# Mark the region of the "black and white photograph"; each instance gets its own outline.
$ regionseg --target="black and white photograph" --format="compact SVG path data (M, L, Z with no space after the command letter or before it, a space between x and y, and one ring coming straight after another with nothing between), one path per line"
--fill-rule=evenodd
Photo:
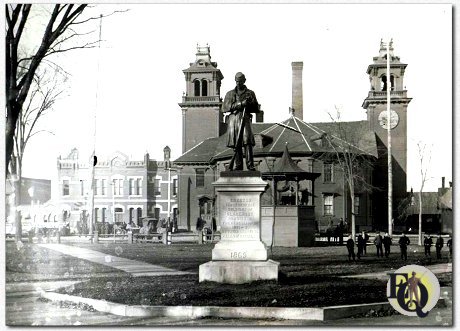
M4 225L0 229L5 254L2 258L2 327L215 327L373 327L378 326L453 327L453 207L454 5L446 3L247 3L238 1L233 3L5 3L4 122Z

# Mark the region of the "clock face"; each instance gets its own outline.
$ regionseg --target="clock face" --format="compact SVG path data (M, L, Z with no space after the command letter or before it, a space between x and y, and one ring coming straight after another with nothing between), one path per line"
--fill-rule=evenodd
M393 129L398 125L399 121L399 117L397 113L395 111L391 110L390 111L390 129ZM382 128L387 129L387 122L388 124L387 115L387 111L385 110L380 113L378 119L379 123Z

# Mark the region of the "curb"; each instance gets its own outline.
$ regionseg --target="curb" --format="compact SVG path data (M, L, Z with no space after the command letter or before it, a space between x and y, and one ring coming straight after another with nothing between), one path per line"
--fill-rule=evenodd
M307 320L327 321L355 316L365 313L371 310L377 311L391 308L389 302L349 305L335 306L320 308L264 307L230 307L208 306L162 306L128 305L115 303L106 301L63 294L52 292L41 292L41 297L52 301L67 301L86 304L92 306L95 310L116 315L130 317L167 317L198 318L210 317L233 318L272 319ZM436 307L446 307L444 298L440 298Z

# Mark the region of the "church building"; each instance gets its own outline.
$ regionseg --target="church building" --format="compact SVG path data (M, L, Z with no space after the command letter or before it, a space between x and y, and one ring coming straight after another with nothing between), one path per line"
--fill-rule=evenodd
M393 169L393 210L397 210L398 201L406 196L407 105L410 101L403 84L404 72L407 65L400 62L399 57L393 55L393 46L390 47L391 74L388 80L386 76L386 47L381 43L379 54L367 68L370 81L370 89L362 105L367 114L367 119L361 121L343 122L310 123L303 115L302 76L303 62L292 62L292 103L285 120L278 123L263 123L263 111L253 119L252 127L256 144L253 149L255 166L267 183L267 189L262 195L262 228L265 218L281 220L293 213L291 206L296 206L294 218L298 228L295 234L297 239L290 243L280 237L275 245L288 246L304 246L306 242L302 237L302 217L314 220L316 231L322 232L332 225L337 225L340 220L350 223L353 203L357 231L387 229L387 186L386 83L391 84L391 114ZM216 206L216 195L212 185L228 167L234 151L226 146L226 124L221 108L220 86L223 76L216 62L211 62L210 47L198 47L196 61L184 70L187 91L179 104L182 110L183 154L173 163L180 168L179 183L179 201L178 228L194 230L199 216L210 225L214 217L219 228ZM344 179L344 167L337 161L343 158L345 152L358 156L361 162L354 172L361 180L355 183L354 198L351 199L347 183Z

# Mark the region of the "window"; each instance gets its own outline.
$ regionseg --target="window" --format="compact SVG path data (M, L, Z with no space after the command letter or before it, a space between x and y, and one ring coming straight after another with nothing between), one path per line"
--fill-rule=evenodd
M131 178L130 180L129 178L129 195L134 195L135 193L135 180Z
M142 222L141 224L140 220L142 217L142 208L138 207L137 210L137 224L140 226L142 226Z
M123 223L123 208L117 207L115 207L115 222L118 223Z
M63 196L68 196L70 193L70 187L69 180L63 180L63 192L62 190Z
M129 208L129 221L130 223L134 221L134 208Z
M85 193L84 186L85 188L85 182L84 180L80 180L80 195L82 195L82 197Z
M194 83L194 95L196 96L200 96L200 84L199 80L195 80Z
M204 176L205 170L203 169L196 169L196 187L204 187Z
M107 181L106 179L102 179L101 182L101 195L106 195L107 193Z
M207 96L208 92L207 94L208 90L208 82L205 80L203 80L202 83L202 92L201 96Z
M333 195L331 194L325 194L323 198L324 198L324 215L333 215Z
M173 179L173 193L172 191L173 196L177 196L178 192L178 179Z
M161 195L161 192L160 179L154 179L154 194L157 195Z
M323 174L324 182L333 182L333 164L331 163L324 163L323 168Z
M355 196L354 199L354 213L355 215L359 215L360 213L360 196Z
M99 208L95 208L94 211L94 218L96 224L99 220L98 217L99 212Z
M94 194L97 195L99 194L101 189L100 185L101 183L99 179L95 179L94 182L95 189L94 190Z
M140 178L136 179L137 187L137 195L141 195L142 193L142 180L143 179Z
M114 179L113 182L113 194L119 196L123 194L123 179Z
M107 213L106 215L107 208L102 208L102 212L101 219L104 224L107 220Z

